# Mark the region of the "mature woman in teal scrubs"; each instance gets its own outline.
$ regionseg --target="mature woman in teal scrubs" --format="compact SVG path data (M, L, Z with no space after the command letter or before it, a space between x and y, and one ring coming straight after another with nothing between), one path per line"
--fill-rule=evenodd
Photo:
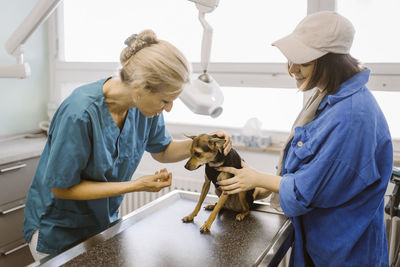
M165 169L149 175L130 180L146 149L157 161L166 163L179 161L188 157L191 140L174 142L165 127L162 112L171 110L174 102L182 91L182 87L189 79L189 67L186 59L174 46L164 40L158 40L150 29L127 39L120 57L121 64L120 77L112 77L79 87L60 105L51 122L47 142L26 200L25 217L23 231L25 240L30 243L30 248L36 260L44 255L56 253L67 246L84 239L104 229L118 217L118 210L125 192L148 191L155 192L171 185L172 174ZM217 133L228 138L225 150L229 151L231 144L230 139L222 132Z

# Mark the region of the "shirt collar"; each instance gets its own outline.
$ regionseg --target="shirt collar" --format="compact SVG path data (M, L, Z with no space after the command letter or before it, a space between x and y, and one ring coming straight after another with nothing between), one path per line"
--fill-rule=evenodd
M318 110L320 110L324 108L327 104L332 105L333 105L338 102L347 97L352 95L357 92L364 87L367 82L368 82L370 74L370 71L367 67L365 70L353 76L352 77L341 84L338 90L335 94L331 95L327 95L322 101L318 108Z

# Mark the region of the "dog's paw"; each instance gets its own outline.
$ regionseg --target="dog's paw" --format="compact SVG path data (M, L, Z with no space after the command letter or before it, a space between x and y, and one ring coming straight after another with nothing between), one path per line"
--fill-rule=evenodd
M210 232L210 227L208 225L204 224L200 229L201 234L202 233L205 233Z
M235 221L240 221L244 220L244 218L249 214L247 213L240 213L238 214L237 214L235 219L237 220Z
M208 205L204 207L205 210L209 210L210 211L214 209L215 205L213 203L212 205Z
M187 216L183 218L182 219L183 222L192 222L194 218L195 217L190 215L188 216Z

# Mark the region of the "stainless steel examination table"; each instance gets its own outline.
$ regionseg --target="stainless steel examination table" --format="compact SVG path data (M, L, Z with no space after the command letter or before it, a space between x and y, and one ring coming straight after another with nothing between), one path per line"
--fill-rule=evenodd
M293 229L291 223L285 216L274 211L268 204L258 203L248 217L240 222L235 221L235 212L222 210L215 220L209 234L201 234L199 230L211 212L202 209L192 223L184 223L180 220L193 210L199 197L198 193L175 190L122 218L104 231L69 249L62 252L57 255L48 257L30 266L133 266L256 266L277 266L285 254L291 242ZM208 195L203 204L217 202L217 197Z

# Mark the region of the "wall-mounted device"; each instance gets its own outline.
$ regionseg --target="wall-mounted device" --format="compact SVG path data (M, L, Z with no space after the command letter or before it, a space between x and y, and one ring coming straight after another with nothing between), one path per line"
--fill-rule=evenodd
M222 113L223 94L217 83L207 72L208 64L210 59L210 55L212 38L212 27L205 21L205 14L211 12L217 7L219 0L188 0L195 3L199 13L199 19L203 27L203 34L201 54L201 65L204 73L185 87L180 97L181 100L195 113L217 117ZM39 0L32 10L6 42L5 47L6 51L17 59L15 64L0 64L0 78L26 78L30 76L30 69L29 64L23 62L24 44L31 35L50 15L63 0Z
M188 0L196 3L197 8L199 11L199 19L203 28L203 32L201 52L201 64L203 73L196 79L193 79L190 83L186 85L180 96L180 98L185 105L193 112L199 114L208 115L214 118L219 116L223 110L222 106L224 99L223 94L217 82L207 72L210 57L213 29L207 22L205 19L205 14L213 11L218 6L219 0Z
M28 15L6 42L5 48L8 53L12 55L16 58L16 64L0 64L0 77L5 78L26 78L30 76L30 68L29 64L23 62L24 45L27 40L35 30L40 26L55 9L62 0L39 0L37 3Z

